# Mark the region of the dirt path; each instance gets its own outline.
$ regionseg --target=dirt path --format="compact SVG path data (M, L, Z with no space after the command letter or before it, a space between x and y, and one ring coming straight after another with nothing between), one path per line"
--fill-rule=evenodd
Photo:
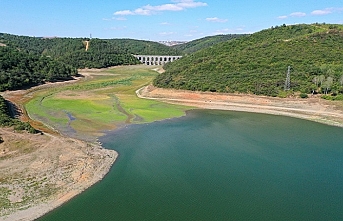
M327 101L318 97L312 97L307 99L295 98L276 98L263 96L236 94L226 94L203 92L196 92L180 90L176 90L156 88L152 86L148 86L136 91L137 95L142 98L154 99L170 103L190 106L200 108L238 111L262 113L287 116L305 119L332 125L343 127L343 106L342 102L337 102Z
M88 51L89 47L89 41L85 41L86 45L86 49L84 50Z

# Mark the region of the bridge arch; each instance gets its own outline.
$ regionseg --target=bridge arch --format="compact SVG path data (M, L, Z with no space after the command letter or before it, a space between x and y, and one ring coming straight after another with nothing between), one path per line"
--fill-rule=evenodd
M165 63L172 62L181 58L183 56L170 56L152 55L132 55L135 57L142 63L146 65L164 65Z

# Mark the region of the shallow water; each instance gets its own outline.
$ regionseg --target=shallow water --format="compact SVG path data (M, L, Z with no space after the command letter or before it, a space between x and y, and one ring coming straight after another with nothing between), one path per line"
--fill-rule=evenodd
M190 111L186 117L143 125L133 125L111 133L101 139L105 147L117 150L120 155L112 169L105 179L69 202L38 220L343 220L343 129L302 120L285 117L259 114L203 110Z

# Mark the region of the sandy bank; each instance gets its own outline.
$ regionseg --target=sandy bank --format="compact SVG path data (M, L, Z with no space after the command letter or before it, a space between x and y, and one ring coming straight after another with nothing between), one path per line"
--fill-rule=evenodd
M0 220L12 221L17 220L33 220L59 206L100 180L106 175L118 155L115 151L104 149L99 145L87 143L79 140L60 136L44 135L34 135L26 133L15 133L9 128L0 128L0 133L5 142L0 145L0 196L2 204L0 208Z
M185 105L193 107L208 109L228 110L249 112L262 113L287 116L305 119L327 124L343 127L343 103L324 100L318 97L311 97L306 99L298 98L278 98L262 96L237 94L227 94L204 92L197 92L180 90L155 88L156 87L151 86L144 87L136 91L137 95L142 98L160 100L168 103Z

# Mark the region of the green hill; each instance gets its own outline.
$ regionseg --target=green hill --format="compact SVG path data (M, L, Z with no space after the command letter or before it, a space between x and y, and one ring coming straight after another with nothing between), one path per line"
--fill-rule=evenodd
M254 34L218 44L182 58L165 66L166 72L158 76L154 81L154 85L160 87L203 91L234 92L260 94L272 96L285 96L284 86L288 66L291 66L291 89L289 93L295 92L310 93L330 93L334 95L343 93L343 61L343 25L318 24L306 25L298 25L274 27Z
M132 54L161 55L180 55L180 52L175 49L169 47L155 42L126 39L93 39L71 38L45 38L22 36L0 33L0 91L15 89L37 85L47 81L68 80L73 75L77 74L77 68L101 68L122 65L131 65L140 63Z
M0 43L7 45L9 47L16 48L24 52L40 56L47 56L67 64L71 65L76 68L100 68L112 66L123 65L137 64L140 62L131 54L162 55L180 55L181 53L175 49L169 47L155 42L137 40L127 39L93 39L71 38L41 38L24 36L20 36L0 33ZM86 52L86 45L88 41L88 49Z
M227 41L245 36L246 35L240 34L230 34L226 35L220 35L210 36L198 39L188 42L187 43L173 46L171 47L179 51L182 51L183 54L188 54L193 53L202 49L204 49L219 43L222 42Z
M121 47L125 48L128 52L132 54L151 55L165 55L176 56L181 55L181 51L177 49L164 45L160 43L149 41L140 40L128 39L111 39L109 40L105 40L112 44L121 45Z
M4 47L0 47L0 91L15 89L19 89L24 87L36 85L40 84L46 81L69 80L72 76L77 74L77 70L69 65L67 65L59 61L43 56L38 56L33 54L29 54L6 46Z

